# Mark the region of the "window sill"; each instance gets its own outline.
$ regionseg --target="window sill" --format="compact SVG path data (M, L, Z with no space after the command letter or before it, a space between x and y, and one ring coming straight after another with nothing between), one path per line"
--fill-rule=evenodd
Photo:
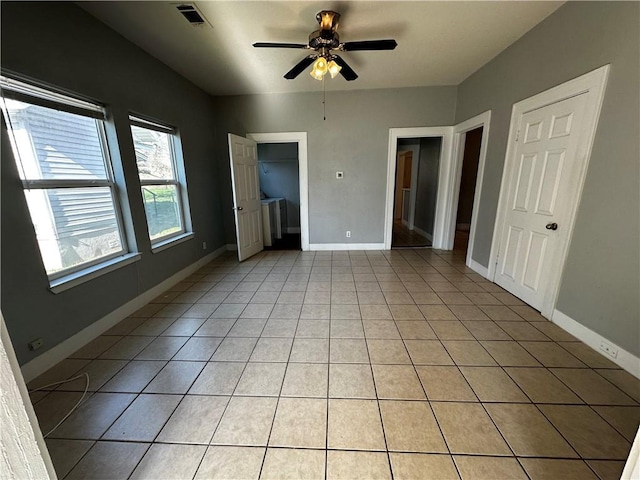
M151 250L153 254L158 253L171 247L189 240L195 237L194 232L188 232L180 235L163 241L153 245Z
M55 294L61 293L74 287L133 263L141 258L141 253L130 253L125 255L118 257L88 268L57 279L50 282L50 291Z

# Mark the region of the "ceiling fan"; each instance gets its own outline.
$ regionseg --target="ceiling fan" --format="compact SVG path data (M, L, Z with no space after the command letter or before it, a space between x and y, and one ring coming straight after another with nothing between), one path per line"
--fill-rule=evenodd
M306 68L313 63L313 68L310 75L321 81L328 72L333 79L339 72L347 81L352 81L358 78L358 74L339 56L332 52L337 51L358 51L391 50L396 48L397 42L392 39L361 41L347 42L341 43L337 31L340 14L330 10L323 10L316 15L320 28L309 35L309 40L307 44L257 42L252 45L258 48L293 48L311 50L315 51L303 59L283 76L288 80L294 79Z

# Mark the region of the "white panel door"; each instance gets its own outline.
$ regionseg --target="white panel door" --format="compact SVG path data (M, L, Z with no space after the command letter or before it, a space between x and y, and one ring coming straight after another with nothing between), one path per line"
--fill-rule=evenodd
M515 153L508 166L509 179L505 218L501 234L495 282L535 308L541 311L545 296L549 290L553 269L562 269L561 248L569 241L568 228L572 207L579 195L577 180L583 159L577 154L586 95L582 94L523 114L520 118Z
M264 249L263 240L263 231L261 217L261 204L258 171L256 142L233 134L229 134L229 148L231 165L234 208L238 253L238 257L241 262Z

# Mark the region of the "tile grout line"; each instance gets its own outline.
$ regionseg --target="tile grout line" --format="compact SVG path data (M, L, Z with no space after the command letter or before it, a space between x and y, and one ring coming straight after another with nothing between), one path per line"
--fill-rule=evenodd
M415 373L419 380L424 393L428 401L432 414L439 429L441 435L448 450L457 473L462 479L462 475L459 469L457 462L455 460L445 436L441 426L431 404L431 401L427 393L423 383L418 374L416 366L412 358L409 355ZM452 359L454 363L455 368L465 381L470 389L470 390L478 400L483 409L485 413L492 423L509 449L512 453L515 458L515 453L509 444L504 437L502 433L495 424L495 423L480 400L471 386L468 382L466 378L460 370L459 365ZM449 353L447 350L439 336L436 331L436 336L443 346L449 355ZM444 300L436 291L436 295L444 302ZM406 350L406 345L403 338L403 342ZM445 304L448 309L450 308ZM425 317L425 321L427 321Z
M230 402L231 402L231 397L233 396L229 396L224 408L220 415L220 417L214 429L209 438L209 440L208 444L207 444L203 455L199 462L194 471L193 478L195 478L198 474L198 472L202 466L202 463L207 455L207 454L212 448L213 437L214 437L216 432L222 421L222 418L226 412ZM213 357L213 356L220 346L224 340L224 338L227 338L225 334L222 341L216 346L216 347L211 354L210 358L209 356L209 362ZM244 368L243 371L238 379L238 384L240 381L241 376L242 378L242 373L244 373ZM229 329L230 332L236 322L234 322L234 323ZM255 350L255 346L254 344L254 348ZM246 369L246 365L245 363L245 367ZM228 331L227 334L229 333ZM237 388L237 383L236 386ZM234 389L235 391L235 386Z
M442 430L442 428L433 408L431 399L430 399L425 387L418 373L416 364L414 363L413 358L409 355L410 360L411 364L425 396L426 402L433 417L439 432L452 463L457 474L462 480L462 476L457 464L454 459L453 453L452 453L448 442ZM404 344L404 337L402 340L408 354L408 350L405 343Z
M324 474L324 479L328 480L328 460L329 452L328 448L329 438L329 419L330 397L331 362L331 343L332 313L331 313L333 289L332 288L332 280L329 283L329 294L330 298L329 311L329 327L327 343L328 343L327 362L326 401L325 432L325 451ZM332 268L330 267L329 275L332 275Z
M262 477L262 472L265 464L267 455L269 451L269 445L271 437L275 423L282 391L284 385L284 381L292 353L295 340L295 335L292 340L288 355L286 364L285 369L276 400L276 404L271 421L271 423L265 447L265 451L260 468L258 478ZM298 314L298 318L296 322L296 332L298 327L300 319ZM266 328L266 322L265 324L262 331ZM305 290L306 293L306 287Z
M214 436L218 429L227 410L233 396L233 391L228 397L228 399L217 423L210 436L209 441L205 449L204 453L197 466L194 472L193 478L196 477L208 452L212 449L212 444ZM239 316L233 324L232 324L227 333L223 338L223 339L214 350L209 360L211 360L219 348L227 337L233 327L239 319ZM234 387L234 392L244 372L248 363L248 359ZM257 344L257 340L252 350L252 354ZM204 370L204 367L200 374L201 375ZM193 381L195 385L197 379Z
M366 331L364 331L364 323L361 317L360 321L362 325L364 336L365 346L367 350L367 356L369 360L369 367L370 367L376 400L382 433L385 446L387 459L390 475L391 480L395 478L393 470L387 437L386 431L384 426L384 422L381 410L380 399L378 393L378 388L375 375L373 371L373 364L371 358L368 341L367 340ZM379 282L378 285L379 288Z
M171 411L149 444L149 446L145 451L129 474L128 479L132 476L138 467L142 462L148 453L156 443L157 438L175 413L182 402L186 397L189 390L193 385L204 369L206 365L206 363L195 378L191 382L185 393L181 395L180 401L176 403L175 407ZM142 394L147 387L152 383L169 364L171 361L188 341L188 339L166 362L165 364L147 384L133 401L127 407L118 418L119 419ZM117 422L117 418L105 431L102 436ZM199 462L201 462L207 452L206 447ZM192 336L188 338L193 338L193 334ZM161 338L159 336L155 338ZM174 321L171 325L173 325Z

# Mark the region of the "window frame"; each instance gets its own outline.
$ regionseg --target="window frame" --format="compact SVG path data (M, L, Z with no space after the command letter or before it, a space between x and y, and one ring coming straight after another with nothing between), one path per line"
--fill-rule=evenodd
M187 188L184 171L184 163L180 141L177 128L145 117L138 114L130 113L129 118L130 130L133 126L162 133L167 135L170 154L173 179L142 179L138 167L138 160L136 155L136 165L142 196L143 206L145 206L144 191L144 187L172 185L176 190L176 200L179 214L180 230L158 237L152 238L149 229L149 221L145 207L145 219L147 223L147 233L153 252L161 251L168 246L193 237L193 233L190 227L190 211L187 198ZM132 138L135 152L135 142L132 130ZM182 168L178 165L178 161L182 162Z
M138 257L135 252L131 252L124 221L120 195L120 187L116 181L114 173L113 162L106 131L107 111L104 105L66 92L62 92L48 86L43 86L30 80L24 80L20 77L3 74L0 78L0 103L16 166L23 171L19 173L25 196L28 191L79 188L109 188L120 245L119 251L49 273L47 270L39 240L38 245L44 269L52 289L65 290L61 286L68 280L76 284L78 278L88 274L92 279L103 266L106 272L112 270L115 263L122 261L126 264ZM31 179L25 178L21 154L18 148L5 99L9 99L32 105L94 119L105 173L105 179ZM29 209L29 219L33 224L33 218Z

